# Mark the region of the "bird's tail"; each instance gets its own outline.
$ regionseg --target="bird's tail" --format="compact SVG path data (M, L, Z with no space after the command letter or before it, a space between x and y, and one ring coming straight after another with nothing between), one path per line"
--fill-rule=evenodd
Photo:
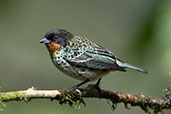
M125 63L117 59L116 60L116 64L117 62L118 66L125 68L133 69L134 70L142 72L147 74L148 72L145 70L141 68L139 68L135 66Z

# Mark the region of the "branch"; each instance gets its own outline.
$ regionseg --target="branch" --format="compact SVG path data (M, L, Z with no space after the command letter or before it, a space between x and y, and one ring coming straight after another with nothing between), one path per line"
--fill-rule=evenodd
M96 88L92 85L86 88L79 89L71 89L63 90L65 89L55 90L36 90L33 87L26 90L17 91L9 92L1 92L0 95L0 102L19 101L25 101L27 102L31 100L32 99L40 99L38 98L45 99L58 100L60 104L67 103L71 106L73 106L82 103L85 105L83 98L101 98L109 100L112 102L112 106L113 110L115 109L118 103L124 103L126 108L128 108L127 104L128 105L129 104L132 106L139 106L143 110L150 113L148 109L152 109L154 112L155 113L161 112L165 109L167 109L171 110L171 84L169 87L165 96L157 100L158 99L153 99L142 94L138 95L134 95L121 92L117 92L106 90L101 90L101 93L98 92Z

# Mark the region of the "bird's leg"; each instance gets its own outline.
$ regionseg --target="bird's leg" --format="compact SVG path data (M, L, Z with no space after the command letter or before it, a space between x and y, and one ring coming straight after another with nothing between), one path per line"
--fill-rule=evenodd
M102 78L99 78L96 84L95 85L96 90L97 89L100 94L101 94L101 90L99 86L100 82Z
M95 85L99 87L100 82L102 78L99 78L96 84Z
M81 97L82 95L82 94L80 90L79 91L78 87L90 81L91 80L87 79L86 80L72 87L77 91L77 92Z
M76 89L80 86L90 81L91 80L87 79L86 80L72 87Z
M78 87L90 81L91 80L87 79L82 82L72 87L72 89L73 87L78 94L80 95L78 96L82 96L82 94L80 90L79 91ZM51 102L52 101L57 98L51 98Z

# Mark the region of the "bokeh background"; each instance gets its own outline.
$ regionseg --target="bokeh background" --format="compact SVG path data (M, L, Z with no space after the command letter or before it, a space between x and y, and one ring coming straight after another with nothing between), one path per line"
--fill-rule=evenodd
M168 74L171 72L171 65L170 61L171 57L171 0L109 0L105 1L93 0L26 0L0 0L0 84L1 88L0 91L11 91L15 90L26 89L33 86L39 89L51 89L68 88L80 82L65 75L57 70L53 65L51 61L47 50L45 46L39 43L39 40L43 38L46 32L52 29L59 28L63 28L68 30L75 34L87 37L91 40L111 50L120 59L148 70L149 74L147 75L135 71L129 70L125 73L121 72L117 72L111 73L105 77L103 79L101 86L103 89L107 89L135 94L143 93L154 98L158 98L164 95L163 89L166 88L171 81L171 75ZM117 109L113 112L106 100L92 99L85 99L88 107L81 106L80 110L72 108L67 105L60 105L55 101L51 102L48 100L33 100L29 103L19 102L12 102L6 103L7 107L1 112L0 113L5 114L59 114L85 114L89 113L98 114L114 114L145 114L140 108L135 107L130 110L126 110L123 104L118 105ZM164 112L169 114L169 111Z

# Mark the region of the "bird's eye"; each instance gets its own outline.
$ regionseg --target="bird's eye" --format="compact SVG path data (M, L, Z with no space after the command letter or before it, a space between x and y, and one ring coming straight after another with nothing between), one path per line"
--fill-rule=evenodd
M59 37L60 36L54 36L54 40L57 40Z

